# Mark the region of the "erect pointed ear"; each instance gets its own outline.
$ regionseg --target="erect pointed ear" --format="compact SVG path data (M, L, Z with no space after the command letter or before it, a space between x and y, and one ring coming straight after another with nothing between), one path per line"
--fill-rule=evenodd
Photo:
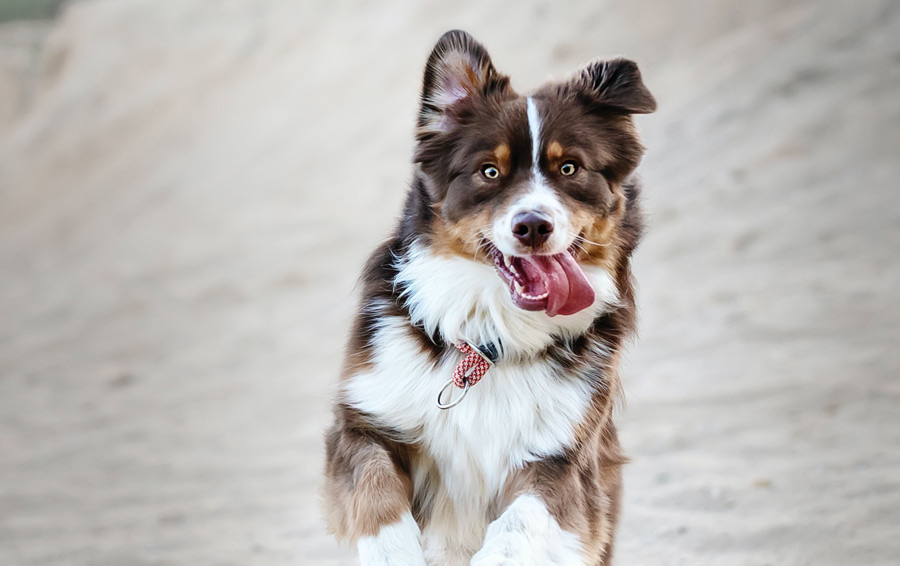
M496 71L485 48L466 32L454 29L444 34L436 44L426 64L418 123L419 134L438 133L449 130L453 125L454 111L475 99L508 88L509 79Z
M582 70L574 80L576 88L588 97L595 105L621 111L630 114L642 114L651 113L656 110L656 101L642 81L641 74L636 63L628 59L618 58L607 61L594 61Z

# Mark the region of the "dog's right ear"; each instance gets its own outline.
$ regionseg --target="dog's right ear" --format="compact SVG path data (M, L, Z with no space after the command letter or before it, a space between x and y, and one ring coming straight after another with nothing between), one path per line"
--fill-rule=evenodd
M418 123L418 135L420 139L452 129L454 120L465 106L479 97L505 90L509 85L509 78L497 72L485 48L466 32L454 29L444 34L436 44L426 64Z
M619 58L606 61L594 61L580 71L573 81L575 88L587 96L594 107L611 109L628 114L642 114L651 113L656 110L656 101L644 84L637 64L630 60Z

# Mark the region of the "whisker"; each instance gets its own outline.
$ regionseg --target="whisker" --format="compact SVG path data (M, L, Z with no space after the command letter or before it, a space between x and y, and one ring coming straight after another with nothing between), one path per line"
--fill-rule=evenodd
M599 243L589 240L583 236L579 235L576 239L576 243L579 239L580 240L599 247L606 247L610 245L610 243L607 243L603 244Z
M483 238L478 248L477 251L482 251L486 254L485 255L489 257L491 255L490 252L490 245L488 241L484 239Z
M484 240L483 236L479 233L470 238L465 240L464 244L468 246L470 245L474 247L473 260L477 261L479 253L483 250L481 249L486 247L486 243Z

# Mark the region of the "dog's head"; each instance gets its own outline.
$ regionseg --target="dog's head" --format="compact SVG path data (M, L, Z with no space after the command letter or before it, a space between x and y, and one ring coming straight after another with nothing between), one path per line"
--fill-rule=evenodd
M595 294L582 269L582 265L610 265L616 261L618 229L625 214L627 196L622 184L638 163L643 152L630 115L653 112L656 102L642 82L636 63L623 59L592 62L567 81L548 83L525 97L513 91L507 76L498 73L484 47L463 31L450 31L440 39L427 62L418 123L415 159L432 212L431 245L438 251L494 264L500 277L507 282L513 303L525 310L545 310L549 316L573 314L591 305Z

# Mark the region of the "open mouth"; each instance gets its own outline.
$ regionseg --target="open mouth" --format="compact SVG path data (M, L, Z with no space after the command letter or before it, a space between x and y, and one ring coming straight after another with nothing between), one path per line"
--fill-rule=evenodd
M493 245L489 241L487 245L498 272L508 284L512 300L520 308L531 311L545 310L549 316L574 314L590 306L594 301L594 291L581 268L575 261L573 250L553 255L506 256Z

